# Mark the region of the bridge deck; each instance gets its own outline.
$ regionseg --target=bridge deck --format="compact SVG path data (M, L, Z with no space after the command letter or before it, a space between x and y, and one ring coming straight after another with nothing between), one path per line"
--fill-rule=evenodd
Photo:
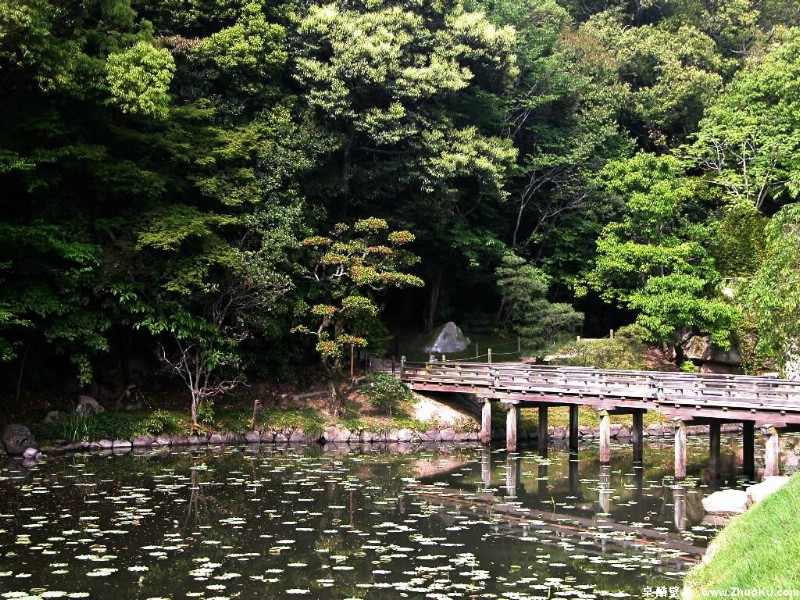
M656 409L668 416L688 421L751 421L759 425L771 425L778 428L800 426L800 382L757 376L610 370L581 367L543 366L520 363L496 363L433 362L429 363L404 363L400 379L420 391L468 393L509 403L536 406L581 404L609 411L632 412Z

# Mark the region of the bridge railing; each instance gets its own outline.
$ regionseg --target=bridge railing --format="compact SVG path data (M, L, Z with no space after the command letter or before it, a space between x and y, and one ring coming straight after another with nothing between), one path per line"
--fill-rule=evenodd
M769 405L772 410L782 405L791 410L800 410L800 382L755 376L715 374L701 374L649 371L606 370L589 367L530 365L523 363L481 363L429 362L429 363L405 363L402 379L409 382L424 382L474 389L477 393L481 390L502 390L522 393L526 390L557 394L584 394L657 400L668 399L678 401L696 402L711 406L720 402L727 406Z

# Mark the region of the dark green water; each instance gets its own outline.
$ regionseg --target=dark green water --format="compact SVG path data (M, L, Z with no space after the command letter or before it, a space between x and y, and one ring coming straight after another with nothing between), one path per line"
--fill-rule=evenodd
M676 487L671 479L672 444L646 445L644 466L632 465L629 446L617 446L611 469L598 466L596 446L583 447L577 460L565 450L551 449L546 459L527 449L516 455L473 447L444 446L407 454L391 449L357 447L327 451L314 447L208 448L192 451L138 455L84 455L52 458L30 470L11 460L0 473L0 597L145 598L501 598L505 599L643 597L645 588L663 587L676 594L683 574L697 561L715 528L704 524L700 499L714 487L703 484L707 440L699 438L690 445L690 479ZM726 479L716 485L735 485L734 442L725 446Z

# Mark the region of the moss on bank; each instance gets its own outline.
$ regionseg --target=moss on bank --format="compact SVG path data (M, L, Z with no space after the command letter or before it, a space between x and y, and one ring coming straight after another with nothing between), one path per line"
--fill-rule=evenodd
M762 595L788 590L800 593L800 483L800 474L796 474L785 486L733 520L719 535L712 544L706 561L691 571L684 583L684 598L697 598L720 597L724 594L756 597L758 590L765 590Z

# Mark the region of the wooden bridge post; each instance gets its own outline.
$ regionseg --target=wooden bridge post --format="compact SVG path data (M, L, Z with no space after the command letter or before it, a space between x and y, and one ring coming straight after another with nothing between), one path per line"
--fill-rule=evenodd
M687 449L686 426L683 420L679 419L674 419L674 442L675 480L682 480L686 478L687 472Z
M743 462L742 469L744 477L750 480L755 480L755 425L753 421L743 421Z
M517 404L509 403L507 405L506 434L506 444L508 452L516 452L517 448L518 434L517 436L518 418L519 411Z
M776 476L780 474L780 443L778 431L772 425L765 425L762 429L765 440L766 449L765 454L765 466L764 477L772 476Z
M598 411L600 419L599 435L600 437L600 464L609 464L611 461L610 436L610 418L609 413L605 410Z
M483 398L483 402L481 420L480 440L484 445L488 445L491 443L492 431L492 411L490 399L488 397Z
M538 450L540 455L545 456L547 455L548 443L548 406L539 406L538 411Z
M579 405L569 405L569 451L577 451L579 446Z
M721 425L719 421L712 421L709 426L709 475L711 479L718 479L720 476L720 451Z
M400 360L400 378L402 379L404 376L406 357L407 356L403 355Z
M644 439L643 432L643 412L637 411L632 413L632 421L631 436L633 448L633 461L640 463L643 461L643 443Z

